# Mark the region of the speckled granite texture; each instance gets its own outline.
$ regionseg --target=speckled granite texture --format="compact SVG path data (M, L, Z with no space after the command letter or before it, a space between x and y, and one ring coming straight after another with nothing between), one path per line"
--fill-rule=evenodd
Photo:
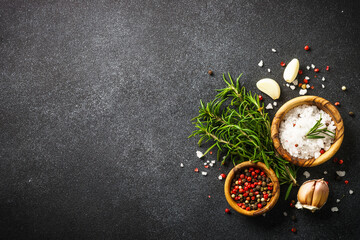
M251 239L356 239L359 235L360 210L359 151L360 86L359 1L91 1L3 1L0 6L0 239ZM256 81L264 77L274 78L281 84L282 92L278 107L268 112L272 115L286 101L299 94L283 85L281 61L289 62L294 57L299 58L303 69L312 63L321 68L320 76L326 76L325 89L321 89L321 80L313 78L310 83L316 88L308 93L321 96L332 102L341 101L339 109L345 124L345 139L337 156L345 161L341 166L330 162L308 170L313 178L325 177L330 183L331 191L327 205L319 212L314 214L289 208L289 203L283 200L284 190L276 207L264 217L247 218L236 213L225 214L224 210L228 205L223 194L223 182L216 179L219 174L230 170L230 165L208 169L208 177L193 172L196 167L203 169L202 161L197 158L195 152L206 149L197 147L197 138L186 139L194 129L190 119L197 114L200 99L208 102L216 94L215 90L224 86L220 75L228 71L234 76L243 73L243 83L249 90L259 93L255 86ZM333 180L337 169L345 170L349 185ZM303 169L299 169L298 181L304 182ZM340 211L334 214L330 211L331 206L338 206ZM294 224L289 217L295 213L298 221ZM263 69L256 66L260 60L265 60ZM312 51L304 52L303 46L310 45ZM347 115L350 110L357 114L353 119ZM289 231L293 226L298 229L297 235ZM214 76L206 75L209 69L214 70ZM344 84L349 89L344 93L340 88ZM291 193L291 199L296 198L296 190ZM349 189L355 190L353 196L348 194ZM332 71L323 71L328 64ZM265 103L272 102L265 95ZM272 53L271 48L277 49L277 53ZM336 204L344 193L344 198ZM282 216L286 210L288 217Z

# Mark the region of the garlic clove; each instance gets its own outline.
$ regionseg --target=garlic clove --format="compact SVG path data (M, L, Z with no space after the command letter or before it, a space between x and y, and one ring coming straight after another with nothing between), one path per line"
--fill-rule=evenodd
M310 205L320 208L326 203L328 197L329 191L329 189L325 181L321 180L319 180L315 182L315 188L313 196L312 204Z
M265 78L260 80L256 83L257 88L261 91L268 95L274 100L279 99L281 90L279 84L274 80L269 78Z
M298 198L299 202L303 205L311 205L312 197L314 191L314 187L315 183L314 181L307 181L301 186L298 192Z
M299 60L295 58L291 60L285 69L283 75L284 80L289 83L293 82L298 74L299 68Z

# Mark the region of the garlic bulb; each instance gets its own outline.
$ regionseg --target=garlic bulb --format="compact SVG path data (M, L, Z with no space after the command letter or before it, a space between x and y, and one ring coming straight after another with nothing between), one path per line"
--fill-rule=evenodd
M305 208L310 210L313 212L320 209L326 202L329 194L329 188L326 182L322 179L318 179L316 180L312 180L304 182L300 188L297 195L298 199L298 204L296 204L297 209L298 208Z

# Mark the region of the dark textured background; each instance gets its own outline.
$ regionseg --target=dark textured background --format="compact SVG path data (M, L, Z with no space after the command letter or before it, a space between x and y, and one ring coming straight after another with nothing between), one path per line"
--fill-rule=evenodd
M245 237L255 239L356 239L360 233L359 188L359 125L360 109L359 42L360 10L359 1L223 1L216 1L31 1L0 1L0 12L0 238L8 239L232 239ZM248 218L236 213L225 214L224 210L228 205L223 194L223 182L217 179L218 174L230 171L231 165L207 169L209 176L194 173L195 166L203 170L202 160L197 159L195 152L206 149L197 147L197 138L186 139L194 129L189 119L197 115L200 99L207 101L214 97L215 89L224 87L220 74L230 72L234 77L243 72L243 84L250 90L259 93L255 86L256 81L264 77L274 78L281 84L282 94L279 105L298 95L298 90L293 91L283 86L281 61L289 62L294 57L299 58L302 68L313 63L322 69L318 75L327 77L322 90L320 81L312 77L311 84L316 87L308 93L324 97L332 102L341 101L339 109L345 124L345 139L337 156L345 161L342 166L330 162L309 170L311 178L324 177L330 182L331 191L328 202L320 212L314 214L289 208L289 201L283 201L284 192L275 208L264 217ZM349 185L334 180L336 169L345 169ZM340 211L334 214L330 211L331 206L338 206ZM262 58L266 64L263 69L256 65ZM298 181L304 182L303 169L299 173ZM310 45L312 51L304 52L303 46ZM213 77L206 75L209 68L215 72ZM293 223L289 216L297 215L298 221ZM334 202L344 194L346 195L338 205ZM293 226L298 229L297 235L289 231ZM357 115L352 119L348 113L353 110ZM348 91L341 91L341 85L347 85ZM296 198L296 191L292 191L291 199ZM328 64L332 71L323 71ZM348 194L349 189L355 190L353 195ZM271 100L265 96L266 105ZM271 48L277 49L277 53L272 53ZM288 217L282 216L286 210ZM186 166L180 169L181 162Z

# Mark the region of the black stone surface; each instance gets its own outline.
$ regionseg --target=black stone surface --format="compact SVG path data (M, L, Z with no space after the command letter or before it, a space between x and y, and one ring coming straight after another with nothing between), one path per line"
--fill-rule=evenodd
M10 1L0 3L0 225L0 239L290 239L358 239L360 216L359 146L360 88L359 1L100 1ZM264 77L274 78L281 84L282 90L279 106L298 95L298 89L294 91L283 85L281 61L289 62L294 56L299 59L306 75L310 76L315 89L308 92L342 104L339 108L345 123L345 139L337 156L345 161L341 166L330 161L315 168L299 170L298 181L304 182L303 170L309 170L312 179L324 177L329 181L331 191L328 202L320 212L314 213L289 208L289 201L284 201L285 187L275 208L264 217L248 218L236 213L225 214L224 209L228 207L223 192L223 182L216 177L231 170L231 165L207 169L208 177L195 173L194 168L203 169L203 162L196 157L195 151L206 149L197 147L197 138L186 139L194 129L189 119L197 115L200 99L207 101L214 97L215 90L224 86L220 74L230 72L234 77L243 72L243 83L251 91L259 93L255 86L256 81ZM325 89L321 89L322 82L304 68L312 63L320 68L319 77L326 77ZM334 181L335 170L346 170L346 175L341 182ZM332 206L339 206L339 212L330 212ZM266 65L261 69L257 65L261 59ZM289 231L293 226L298 229L297 235ZM305 45L312 47L308 53L302 49ZM290 215L296 215L297 222L291 222ZM214 77L207 74L209 69L214 70ZM347 116L349 111L355 112L355 117ZM296 189L289 198L296 199ZM341 91L342 84L348 87L347 91ZM323 69L328 65L332 68L328 72ZM265 95L265 104L272 101ZM272 116L279 107L269 111ZM343 183L344 179L350 180L348 186ZM271 53L273 47L278 53ZM210 156L204 160L216 159ZM341 202L335 202L344 195ZM355 192L349 195L350 188Z

